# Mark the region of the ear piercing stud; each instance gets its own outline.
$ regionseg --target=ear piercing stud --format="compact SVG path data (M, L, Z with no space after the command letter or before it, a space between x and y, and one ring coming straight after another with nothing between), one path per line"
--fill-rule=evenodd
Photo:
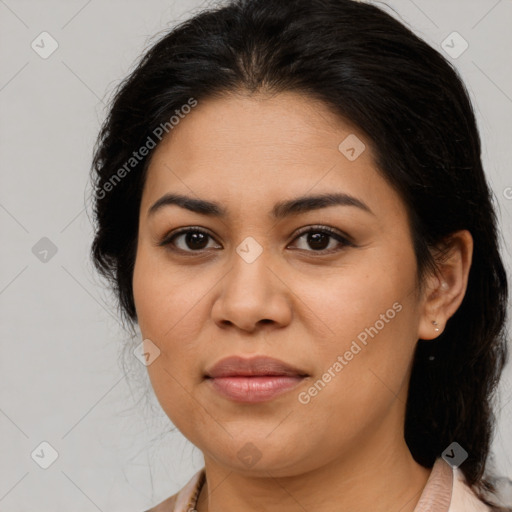
M432 321L432 323L435 327L435 331L438 332L441 330L439 329L437 321L433 320L435 321Z

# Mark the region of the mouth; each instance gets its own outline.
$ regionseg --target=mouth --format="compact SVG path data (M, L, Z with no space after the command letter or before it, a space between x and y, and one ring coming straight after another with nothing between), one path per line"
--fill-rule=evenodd
M233 401L253 403L271 400L275 397L293 389L307 377L297 376L293 377L280 375L274 375L272 376L239 376L208 378L213 390L227 398Z
M296 387L309 375L300 369L282 361L264 356L258 356L248 359L238 356L232 356L222 360L206 372L205 378L212 390L226 398L236 402L253 403L267 401Z

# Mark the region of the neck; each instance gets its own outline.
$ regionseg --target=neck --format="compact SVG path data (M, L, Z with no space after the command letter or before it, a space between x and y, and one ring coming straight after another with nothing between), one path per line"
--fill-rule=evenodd
M304 473L282 477L272 477L270 471L263 471L261 476L248 476L219 465L215 460L205 457L206 481L199 496L196 508L198 512L232 512L242 510L249 512L263 510L270 512L282 512L282 510L315 510L315 512L331 512L335 510L357 512L388 512L393 509L402 512L413 512L432 470L424 468L415 462L403 440L400 447L389 445L387 449L367 444L363 447L359 444L352 453L347 453L323 466Z

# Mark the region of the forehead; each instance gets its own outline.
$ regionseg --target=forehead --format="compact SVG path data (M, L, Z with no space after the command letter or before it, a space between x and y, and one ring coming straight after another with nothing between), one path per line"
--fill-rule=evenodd
M282 93L274 96L262 95L243 96L237 95L230 95L198 102L197 106L176 125L155 151L155 160L162 153L172 151L177 158L186 158L187 162L201 164L208 158L235 160L237 164L247 155L260 158L256 161L245 161L242 170L257 167L259 163L278 162L282 160L300 163L315 154L320 160L339 155L338 146L341 137L354 133L354 129L331 112L327 106L320 102L295 93Z
M143 197L143 205L146 209L164 193L173 192L205 198L212 198L225 204L258 203L269 200L274 203L284 198L312 193L339 192L361 197L397 201L397 195L375 168L370 141L357 129L334 114L325 104L295 93L283 93L275 96L230 96L200 101L196 107L179 121L154 151L148 170Z

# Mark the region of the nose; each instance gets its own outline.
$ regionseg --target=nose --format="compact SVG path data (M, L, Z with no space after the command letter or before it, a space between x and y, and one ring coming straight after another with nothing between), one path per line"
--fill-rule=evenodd
M291 297L292 293L287 282L279 275L278 264L273 263L268 251L264 250L254 261L246 260L234 251L232 259L232 267L220 281L218 295L212 307L212 316L217 325L222 328L232 326L248 332L252 332L265 325L271 324L275 328L282 327L288 324L292 319Z

